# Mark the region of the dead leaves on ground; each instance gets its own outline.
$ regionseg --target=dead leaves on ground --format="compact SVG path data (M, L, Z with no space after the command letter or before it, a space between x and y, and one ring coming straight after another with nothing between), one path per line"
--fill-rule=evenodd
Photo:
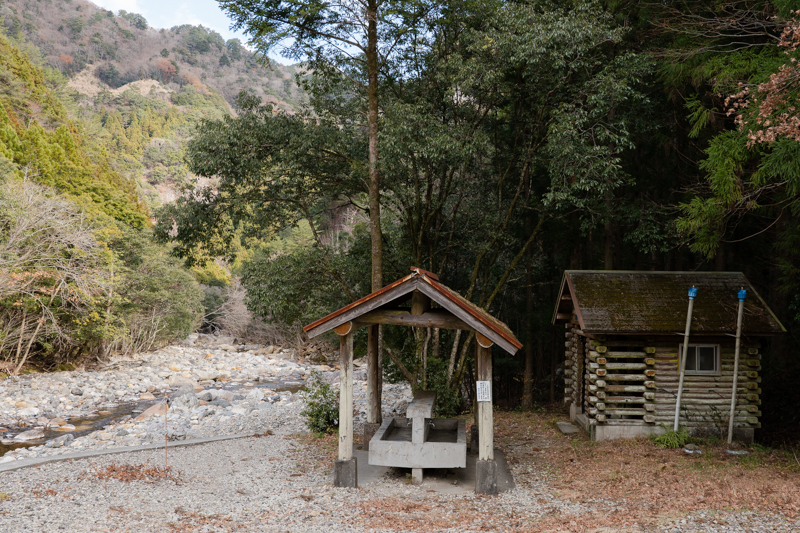
M120 464L116 464L112 463L105 468L94 473L97 478L103 480L115 479L122 482L141 481L149 483L160 481L171 481L177 483L181 481L179 472L172 470L172 467L160 468L162 467L151 467L142 465Z

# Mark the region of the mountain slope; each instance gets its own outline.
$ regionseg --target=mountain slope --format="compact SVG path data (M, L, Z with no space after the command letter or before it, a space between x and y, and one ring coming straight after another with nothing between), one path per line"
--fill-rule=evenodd
M143 16L122 11L120 17L85 0L0 0L0 12L7 35L16 41L23 37L39 49L48 65L71 77L86 71L113 89L137 80L154 79L175 90L187 85L195 86L199 91L214 89L230 103L241 90L246 89L279 108L290 111L306 98L291 80L297 72L297 67L272 64L270 69L261 66L253 55L236 39L225 41L218 33L200 26L183 25L161 30L150 28Z
M67 109L59 119L73 118L80 121L97 144L103 146L113 169L137 183L138 193L151 209L174 200L180 187L192 179L183 162L184 147L201 119L216 119L233 112L231 105L239 91L247 90L283 112L292 112L307 98L292 79L298 73L296 68L277 65L265 68L237 39L226 41L217 33L202 27L186 25L160 30L150 29L142 16L121 11L117 15L83 0L0 0L0 32L5 31L9 39L34 56L49 75L53 92ZM43 116L38 120L47 128L48 120Z

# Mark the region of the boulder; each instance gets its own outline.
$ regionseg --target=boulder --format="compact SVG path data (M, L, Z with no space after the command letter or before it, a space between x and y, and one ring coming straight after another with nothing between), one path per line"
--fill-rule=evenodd
M188 385L192 386L193 390L194 380L181 375L172 375L168 381L171 387L175 388L176 387L180 387Z
M219 375L219 373L213 370L197 370L195 373L200 381L205 381L216 380Z
M60 448L69 445L74 439L74 435L68 434L63 436L53 439L49 441L45 444L45 447L52 448Z
M38 440L44 438L44 428L36 428L24 432L17 435L15 438L16 441L25 441Z
M216 391L217 395L216 398L224 400L229 402L233 401L235 396L233 392L227 390L221 389Z
M173 400L171 408L179 412L191 410L197 406L199 401L197 397L194 393L189 394L185 394Z

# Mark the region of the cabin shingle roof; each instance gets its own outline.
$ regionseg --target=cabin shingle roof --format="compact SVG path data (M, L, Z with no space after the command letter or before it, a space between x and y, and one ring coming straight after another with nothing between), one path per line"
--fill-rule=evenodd
M554 323L566 321L563 313L574 313L583 331L589 333L682 333L685 327L688 302L687 290L694 285L699 290L694 305L691 329L693 334L735 334L738 301L737 292L743 286L747 291L743 328L746 335L772 335L785 333L785 329L742 273L738 272L648 272L626 271L583 271L569 270L564 273L561 291L553 319Z

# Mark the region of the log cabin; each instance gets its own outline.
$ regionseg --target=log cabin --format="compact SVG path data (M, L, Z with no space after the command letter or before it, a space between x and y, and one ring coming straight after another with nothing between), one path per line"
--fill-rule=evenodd
M564 400L569 406L571 419L587 431L597 441L662 433L673 427L679 378L679 366L687 318L689 287L698 288L691 320L683 389L680 402L679 424L694 435L727 436L733 383L735 341L739 290L746 289L737 383L733 438L739 442L751 443L761 415L761 341L766 337L783 334L787 331L741 272L660 272L567 270L564 274L552 322L565 327Z

